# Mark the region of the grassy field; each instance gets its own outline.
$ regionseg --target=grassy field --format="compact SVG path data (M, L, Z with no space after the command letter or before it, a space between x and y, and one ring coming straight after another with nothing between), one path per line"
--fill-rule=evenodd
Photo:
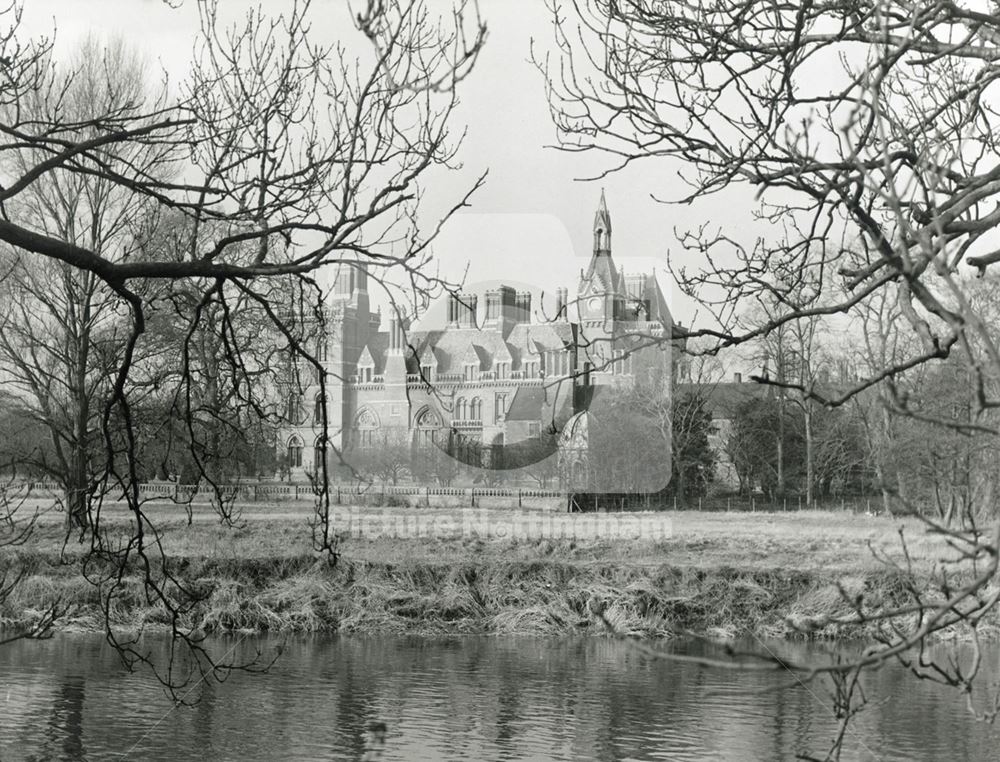
M671 512L669 537L656 540L489 539L477 536L344 538L341 560L334 568L316 558L311 549L307 509L280 515L246 512L239 527L225 528L200 515L191 526L177 509L159 516L163 545L177 574L204 590L204 600L189 613L188 625L210 631L305 631L525 633L605 632L588 613L596 600L622 632L657 636L679 629L729 634L792 635L787 618L835 613L842 607L836 585L864 592L869 600L888 599L899 591L899 574L874 557L872 551L901 560L901 529L919 575L948 555L943 543L912 521L824 512L772 514ZM0 622L17 622L52 600L72 604L64 625L93 630L101 626L97 593L81 576L74 560L85 548L64 543L60 527L43 522L27 545L0 557L0 570L20 565L29 576L0 610ZM131 575L115 607L113 623L124 628L158 625L164 613L146 602L137 573ZM124 520L111 514L105 519L113 525Z
M436 564L484 558L522 560L558 558L568 562L610 562L631 565L667 564L684 567L848 571L881 567L871 551L901 559L900 530L904 533L911 556L920 563L930 563L950 555L944 543L913 520L819 511L780 513L729 513L689 511L655 514L669 523L669 537L654 539L606 539L596 536L577 541L544 537L527 540L485 538L480 535L412 538L351 536L342 538L344 559L375 562L414 562ZM224 528L208 510L199 511L190 527L182 510L170 507L155 518L169 555L203 559L266 559L303 557L310 555L309 509L290 510L286 507L280 511L249 509L242 513L238 527ZM455 510L362 508L353 515L401 517L400 524L407 527L419 520L422 526L451 526L461 535L462 513ZM63 548L63 533L58 523L48 522L38 527L24 552L57 555ZM334 518L334 530L347 532L347 509L339 509ZM125 513L113 513L104 521L112 526L122 523ZM596 517L591 514L565 518L585 523ZM71 542L65 549L72 554L79 551Z

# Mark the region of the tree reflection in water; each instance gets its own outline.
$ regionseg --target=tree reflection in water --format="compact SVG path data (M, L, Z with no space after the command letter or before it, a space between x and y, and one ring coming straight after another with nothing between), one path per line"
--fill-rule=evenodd
M828 704L806 689L786 690L792 678L772 673L737 673L648 658L620 641L603 639L348 637L292 641L268 675L235 675L221 685L204 685L197 706L173 709L147 674L127 675L99 637L63 636L46 643L16 644L0 651L5 700L0 708L0 759L111 760L127 753L130 758L154 760L358 760L372 750L372 723L386 723L384 760L410 760L527 758L560 760L677 759L784 759L825 750L834 727ZM881 760L987 758L1000 740L997 730L971 721L947 692L906 683L906 699L900 700L906 674L889 667L872 676L873 707L858 718L845 758L867 745Z

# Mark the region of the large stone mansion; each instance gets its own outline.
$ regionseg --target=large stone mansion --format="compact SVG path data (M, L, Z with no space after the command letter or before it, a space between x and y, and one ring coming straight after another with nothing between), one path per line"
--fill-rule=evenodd
M579 411L588 387L633 384L640 377L659 384L669 393L674 322L654 274L624 274L612 259L612 222L603 193L593 221L593 252L572 299L564 287L556 289L554 310L533 309L531 293L502 285L483 294L449 295L445 324L412 330L394 315L382 331L382 314L371 309L366 269L358 265L341 265L327 309L325 332L315 352L326 373L330 467L338 466L338 453L348 463L359 453L386 447L435 448L474 466L498 467L504 447L541 438L544 432L559 434ZM317 378L302 372L287 398L287 424L279 443L292 479L317 473L323 403Z

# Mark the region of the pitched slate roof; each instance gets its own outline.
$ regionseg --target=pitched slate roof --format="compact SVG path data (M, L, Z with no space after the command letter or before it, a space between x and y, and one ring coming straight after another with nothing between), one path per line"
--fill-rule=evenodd
M540 421L544 398L544 390L538 386L520 387L516 390L513 400L508 407L506 419L510 421Z
M512 369L518 370L523 369L523 363L538 357L542 352L557 350L563 350L571 346L573 342L573 333L571 325L563 320L559 322L535 324L517 324L511 331L507 339L507 343L513 359Z
M572 345L573 338L572 327L566 321L554 323L532 324L516 324L505 341L498 329L456 328L412 332L407 337L409 342L416 350L416 356L422 359L432 353L436 360L438 372L443 374L462 372L464 363L476 361L480 370L490 371L496 362L511 362L511 370L520 370L524 361L538 355L540 351L562 350ZM411 353L411 365L416 365ZM379 333L379 337L388 335Z

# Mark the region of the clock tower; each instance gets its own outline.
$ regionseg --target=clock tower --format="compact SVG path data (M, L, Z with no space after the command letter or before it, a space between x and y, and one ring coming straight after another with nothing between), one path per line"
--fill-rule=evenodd
M602 189L599 205L594 215L593 230L593 247L592 256L586 273L582 273L578 290L577 313L580 323L593 325L607 324L608 329L613 321L620 318L624 302L621 274L617 271L611 255L611 244L612 226L610 214L607 207L605 195Z

